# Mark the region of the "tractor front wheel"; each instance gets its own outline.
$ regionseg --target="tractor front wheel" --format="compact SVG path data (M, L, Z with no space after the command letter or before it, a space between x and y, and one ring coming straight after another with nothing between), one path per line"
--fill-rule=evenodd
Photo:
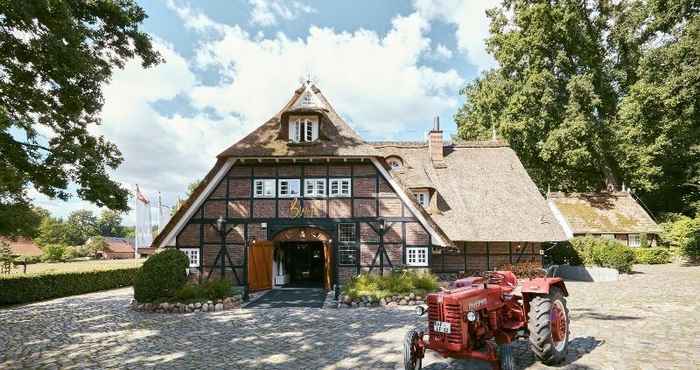
M528 315L528 324L530 348L537 358L545 364L550 365L559 363L564 359L568 343L570 322L568 309L562 291L558 288L552 287L548 296L537 296L530 301L530 309Z
M405 370L418 370L422 369L422 364L423 350L419 344L421 339L422 333L414 328L409 330L405 336L404 341L403 356L404 354L404 366Z

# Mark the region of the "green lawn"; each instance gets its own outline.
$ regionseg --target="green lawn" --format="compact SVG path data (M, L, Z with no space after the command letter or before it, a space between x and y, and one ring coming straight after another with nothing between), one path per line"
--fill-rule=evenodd
M108 270L133 267L140 267L146 259L124 259L122 260L93 260L69 262L45 263L40 263L27 265L27 274L63 273L64 272L84 272L91 271ZM11 274L15 275L24 275L22 265L18 265L12 270Z

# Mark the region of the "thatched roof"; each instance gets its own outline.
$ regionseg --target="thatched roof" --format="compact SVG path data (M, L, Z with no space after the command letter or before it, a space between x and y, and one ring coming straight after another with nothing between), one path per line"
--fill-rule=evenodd
M318 88L314 85L308 83L296 90L288 103L273 117L242 139L219 154L218 158L237 157L274 157L297 156L327 156L331 157L374 156L379 156L372 146L366 144L360 136L341 118ZM321 115L321 121L318 141L311 143L291 143L280 134L283 121L287 115L297 113L313 113Z
M652 218L629 192L601 192L599 193L574 193L570 194L558 193L549 193L549 201L559 210L574 234L583 234L590 233L594 234L609 233L650 233L655 234L660 232L660 228Z
M431 163L427 142L385 142L372 144L386 156L399 156L405 165L402 170L391 172L406 188L434 188L438 197L435 209L430 210L431 216L452 241L528 241L537 242L566 240L566 236L548 207L544 199L522 165L514 151L503 141L457 143L446 143L444 147L444 168L437 168Z

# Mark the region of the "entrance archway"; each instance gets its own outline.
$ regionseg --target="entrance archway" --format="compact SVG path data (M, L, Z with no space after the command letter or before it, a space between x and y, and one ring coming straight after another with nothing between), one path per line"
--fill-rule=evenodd
M333 272L333 258L332 239L326 231L316 227L293 227L278 232L272 239L278 252L275 257L275 265L273 269L278 275L282 267L286 268L285 273L290 271L289 282L304 283L312 283L320 278L322 284L325 289L331 289ZM286 265L279 263L284 260Z

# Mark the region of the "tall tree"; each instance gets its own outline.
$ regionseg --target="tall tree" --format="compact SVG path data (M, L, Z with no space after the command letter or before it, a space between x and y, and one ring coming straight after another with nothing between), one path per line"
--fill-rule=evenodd
M138 28L147 15L133 0L104 0L82 1L56 0L1 0L0 5L0 122L0 233L26 234L27 230L13 222L13 218L27 216L31 211L28 189L32 187L43 194L65 200L71 196L66 187L71 183L77 184L77 193L80 198L117 210L126 210L128 191L109 178L108 169L115 169L123 161L119 150L104 138L90 133L90 127L100 123L99 115L103 102L101 87L108 82L115 68L122 68L125 62L138 56L145 68L160 62L160 56L153 48L150 37Z
M492 128L509 141L540 188L580 191L600 190L608 184L620 186L623 182L631 186L657 211L689 211L689 205L700 199L698 188L700 106L698 44L699 2L690 0L665 1L661 0L582 1L504 0L501 6L487 12L491 23L487 47L499 64L498 68L486 72L462 90L467 102L455 116L461 137L466 139L489 138Z
M78 210L71 213L65 222L66 228L66 234L63 243L71 246L82 245L91 237L99 235L97 218L92 211L86 210Z
M123 225L122 227L122 218L121 213L115 211L109 210L104 210L100 215L97 221L97 227L99 235L103 236L112 237L121 237L125 236L125 230Z

